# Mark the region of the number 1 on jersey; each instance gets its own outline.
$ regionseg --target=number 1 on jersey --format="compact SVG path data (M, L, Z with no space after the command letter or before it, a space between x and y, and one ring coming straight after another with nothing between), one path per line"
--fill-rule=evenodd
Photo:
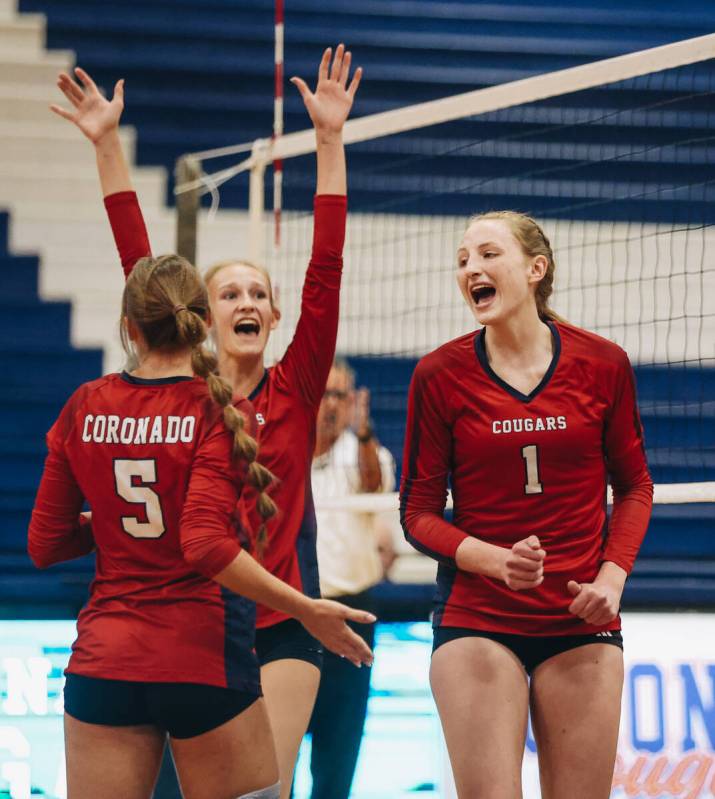
M539 466L537 445L528 445L521 448L521 454L525 461L526 475L526 483L524 487L525 494L539 494L543 493L543 487L539 477Z
M157 482L156 469L156 461L152 459L137 460L127 459L115 459L114 464L115 487L118 495L127 502L134 504L141 504L145 506L146 521L141 521L135 516L121 516L122 529L134 538L159 538L166 530L159 495L148 486Z

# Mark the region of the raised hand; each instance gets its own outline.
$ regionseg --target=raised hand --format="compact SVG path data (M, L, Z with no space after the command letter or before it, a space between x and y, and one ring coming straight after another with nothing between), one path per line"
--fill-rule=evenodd
M78 66L74 71L84 88L80 87L67 73L59 73L57 85L75 110L69 111L54 103L49 107L53 112L76 125L89 140L95 145L106 135L117 130L124 105L124 83L123 79L116 83L111 101L103 96L90 76Z
M348 80L352 57L350 51L346 51L343 44L339 44L331 64L332 48L327 48L322 57L319 68L317 86L315 92L311 92L305 81L298 77L291 78L291 82L298 88L317 133L340 133L349 113L362 76L362 67L357 68L349 85Z
M300 617L300 621L309 632L331 651L349 660L358 667L362 664L372 665L373 655L365 641L346 624L346 620L362 623L374 623L377 619L368 612L354 609L331 600L317 599L311 601L308 611Z

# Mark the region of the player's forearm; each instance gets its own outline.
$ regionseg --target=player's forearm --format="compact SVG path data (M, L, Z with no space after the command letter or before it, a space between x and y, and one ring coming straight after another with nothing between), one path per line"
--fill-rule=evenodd
M310 607L311 600L264 569L250 554L242 550L233 561L213 578L221 585L236 593L298 619L304 616Z
M133 191L128 165L125 159L119 136L118 129L114 129L105 135L94 144L95 148L96 161L103 197L113 194L126 191Z
M317 177L316 194L347 195L347 187L346 162L342 133L328 132L316 129L317 159Z
M376 440L372 436L366 440L362 439L358 435L358 465L360 480L361 490L367 493L378 492L382 484L382 474L379 460L378 447Z
M60 562L65 562L91 553L96 548L92 533L91 523L81 523L81 519L76 519L74 523L68 521L66 525L59 526L54 515L46 525L43 521L44 514L36 510L33 513L28 535L28 553L34 565L38 568L43 569Z
M485 542L473 537L466 537L457 549L455 555L455 559L458 569L494 578L501 579L504 571L504 563L509 550Z

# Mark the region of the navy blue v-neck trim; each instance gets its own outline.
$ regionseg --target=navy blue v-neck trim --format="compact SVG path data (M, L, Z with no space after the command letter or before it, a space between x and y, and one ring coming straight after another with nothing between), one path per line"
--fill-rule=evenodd
M125 371L123 371L120 376L123 381L135 385L156 386L167 385L191 381L195 379L193 376L173 376L161 378L142 378L132 375Z
M496 374L489 363L486 351L485 340L486 327L483 327L475 337L474 345L476 354L479 362L489 378L515 398L525 403L532 401L537 395L546 388L558 364L561 352L561 339L557 327L551 322L547 322L548 327L550 328L554 345L554 350L551 362L541 381L529 395L524 394L513 387Z
M261 379L257 385L253 390L248 397L248 401L253 401L261 391L267 380L268 376L268 371L266 368Z

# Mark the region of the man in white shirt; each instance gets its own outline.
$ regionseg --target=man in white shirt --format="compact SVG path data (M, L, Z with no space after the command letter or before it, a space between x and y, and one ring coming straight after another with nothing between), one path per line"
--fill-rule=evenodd
M318 416L317 435L312 470L312 483L317 515L317 548L322 596L359 608L374 610L370 589L382 580L394 557L390 527L380 521L379 516L321 508L321 499L333 499L353 494L395 490L395 466L391 453L377 441L372 430L369 410L370 398L367 389L355 390L354 372L344 360L337 358L330 373ZM348 799L360 747L369 691L370 668L358 668L326 651L319 690L309 729L312 734L311 770L313 778L312 799ZM353 628L373 647L374 625L357 625Z

